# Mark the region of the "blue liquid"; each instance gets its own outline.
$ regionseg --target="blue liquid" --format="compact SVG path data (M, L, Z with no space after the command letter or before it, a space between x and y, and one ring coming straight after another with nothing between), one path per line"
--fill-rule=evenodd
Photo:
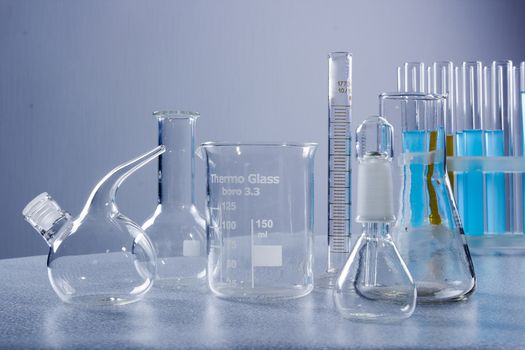
M501 234L506 231L505 184L505 175L501 173L486 174L486 197L487 219L487 232L492 233ZM504 156L504 135L502 130L485 131L485 138L486 156Z
M405 184L404 188L407 189L406 181L410 181L410 209L403 212L407 213L410 211L410 224L415 227L423 225L424 221L425 207L424 203L425 199L425 183L424 164L412 164L409 166L410 170L410 179L407 179L407 173L404 177ZM426 133L423 131L407 131L403 133L403 152L411 153L420 152L425 152L426 140Z
M464 222L465 215L464 206L465 199L464 196L465 185L464 180L464 173L456 173L456 182L455 193L458 211L462 222ZM464 138L463 132L456 132L456 156L464 156Z
M483 183L483 176L482 172L468 172L463 175L464 187L464 204L464 228L465 234L472 236L483 235L484 231ZM483 130L463 130L464 144L464 156L483 156Z

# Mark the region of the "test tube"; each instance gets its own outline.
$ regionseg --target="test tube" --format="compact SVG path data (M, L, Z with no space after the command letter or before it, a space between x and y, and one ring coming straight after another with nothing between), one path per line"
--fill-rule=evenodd
M514 152L512 114L513 114L512 105L512 62L508 60L500 60L498 61L493 61L491 67L491 99L493 119L495 125L501 125L503 141L503 151L505 156L513 156ZM514 214L513 210L514 198L512 173L504 175L505 181L504 194L498 194L498 196L505 196L505 231L513 231ZM501 220L499 212L487 212L488 217L494 216ZM497 140L488 145L490 147L501 148L497 143L502 141ZM503 192L503 188L501 184L493 190Z
M504 156L505 152L504 133L502 119L495 114L492 106L498 93L494 88L499 78L497 77L498 73L492 74L487 66L483 68L483 101L485 134L485 155L489 157L500 156ZM489 173L485 175L485 182L486 204L485 208L486 226L486 232L490 234L500 234L505 232L506 228L505 178L504 173Z
M512 128L513 156L518 157L523 157L523 120L522 118L523 114L521 102L521 97L522 93L520 76L521 70L521 66L512 66ZM514 190L513 209L513 233L523 233L523 181L522 174L512 174Z
M521 62L519 71L520 75L520 79L519 87L520 85L519 102L519 108L520 114L516 117L519 118L521 122L521 141L522 151L521 156L525 158L525 61ZM525 203L523 202L525 199L525 186L523 186L525 183L525 172L521 177L522 183L522 199L521 203L522 207L521 216L522 220L521 231L514 230L518 232L524 233L525 229L525 222L523 221L525 218Z
M427 73L425 69L425 64L421 62L405 62L403 68L398 67L398 92L425 92L426 88L425 83L425 76Z
M425 120L419 120L421 105L409 98L405 102L400 105L402 115L414 115L417 117L412 121L419 124L416 126L410 126L409 130L417 130L417 131L405 133L403 137L403 149L412 152L424 152L426 148L426 143L427 139L424 130ZM429 81L428 77L429 71L425 69L425 64L422 62L405 62L401 73L401 69L398 69L398 92L417 93L425 92L430 87L425 84ZM424 182L416 182L412 183L411 202L411 224L415 226L419 226L423 224L425 217L424 209L420 204L420 198L424 197L425 186ZM424 167L421 165L411 165L410 170L414 179L422 179L424 176Z
M455 154L458 156L464 156L464 137L463 131L464 127L463 123L464 113L462 113L463 103L462 95L460 93L460 67L454 67L453 91L454 99L454 114L456 118L455 123L456 130L455 135ZM465 210L464 206L465 200L465 181L464 183L465 174L461 173L456 173L456 179L455 196L460 217L464 220L465 216Z
M429 93L433 91L432 88L433 87L432 80L432 67L427 67L426 70L426 87L425 91Z
M481 90L482 72L482 64L478 61L463 62L461 84L463 104L461 110L464 127L463 131L464 145L464 156L470 157L477 156L483 156L484 151L483 143ZM464 230L467 235L483 235L484 231L483 185L483 175L481 172L473 171L465 174L464 179L464 218Z
M454 96L453 71L453 63L449 61L433 62L433 79L432 90L428 90L436 94L438 94L446 96L445 117L446 150L447 156L454 156L455 145L454 140L455 124L454 107L455 101ZM448 172L448 174L452 189L454 192L454 176L453 172Z

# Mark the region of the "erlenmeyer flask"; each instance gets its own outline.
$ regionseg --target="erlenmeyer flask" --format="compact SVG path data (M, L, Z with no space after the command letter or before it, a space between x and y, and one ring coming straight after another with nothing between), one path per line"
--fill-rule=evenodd
M43 237L50 247L47 263L48 269L48 276L54 290L64 302L92 305L118 305L138 301L151 288L156 272L156 257L152 243L139 226L119 212L114 198L119 187L128 176L165 151L164 147L160 146L145 154L120 165L107 174L93 189L80 215L74 220L69 213L60 208L56 202L46 193L42 193L31 201L22 211L25 218Z
M172 111L154 112L154 116L158 121L159 144L166 146L166 152L159 159L159 168L158 204L154 213L142 226L154 244L159 262L157 269L156 286L173 287L177 288L204 285L206 278L206 269L207 263L206 250L205 221L198 211L194 203L194 164L195 160L194 131L195 123L200 114L192 112Z
M363 233L356 243L347 261L340 272L334 291L334 302L338 311L346 318L354 320L387 322L405 319L413 313L416 302L416 286L390 235L390 226L395 220L393 198L393 189L391 168L392 152L392 126L382 117L369 117L359 127L356 134L358 165L357 221L363 225Z
M473 265L452 194L445 164L446 157L444 125L444 111L445 97L438 95L419 93L385 93L380 95L380 113L400 123L401 133L394 139L401 141L397 148L402 150L399 158L401 167L399 213L393 233L394 240L416 283L418 300L422 302L438 302L462 299L475 289L475 275Z

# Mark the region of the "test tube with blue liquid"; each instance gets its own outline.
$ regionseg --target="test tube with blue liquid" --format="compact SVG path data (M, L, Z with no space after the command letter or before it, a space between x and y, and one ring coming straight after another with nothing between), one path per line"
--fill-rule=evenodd
M482 123L482 95L481 91L482 71L482 67L481 62L463 62L461 76L462 105L460 109L460 115L463 120L464 125L463 134L463 155L469 157L476 157L484 155L484 145ZM464 215L463 219L464 223L464 230L467 235L483 235L484 231L484 222L483 173L480 171L472 171L464 174L463 179L463 191L464 201L463 205Z
M503 85L503 71L502 66L493 62L490 73L488 67L484 67L483 74L483 96L485 135L485 155L489 157L494 157L505 156L505 143L503 126L506 113L502 112L505 109ZM486 173L485 178L486 206L486 232L490 234L503 234L506 230L506 214L505 191L505 175L502 173Z
M525 62L521 62L520 67L514 67L513 74L514 96L514 118L516 121L516 126L515 133L516 137L515 142L517 152L516 156L525 157L525 91ZM525 174L519 174L515 176L516 184L516 196L519 197L515 199L515 223L514 232L523 234L525 226L524 220L525 216L525 202L524 204L525 196L525 183L524 178Z
M412 187L410 192L411 224L416 227L420 226L424 223L425 215L424 207L421 203L421 198L425 198L425 168L423 164L411 164L409 168L411 174L410 179ZM398 92L417 93L425 92L426 85L425 80L427 73L425 69L425 64L421 62L405 62L402 75L398 69ZM416 118L419 125L408 129L403 132L402 143L403 152L410 153L426 152L427 136L425 132L425 120ZM415 101L407 98L401 105L402 115L416 115L418 116L422 114L418 109L422 107Z
M523 157L523 152L522 145L523 141L522 136L522 132L523 126L521 118L521 108L520 100L521 96L520 83L520 70L519 65L511 65L511 91L509 103L511 103L511 109L509 113L510 123L512 152L510 155L514 158ZM523 202L522 173L513 173L509 175L512 187L512 202L510 208L512 211L511 219L512 219L511 233L519 233L523 232Z
M512 80L512 62L508 60L502 60L498 61L493 61L491 67L491 94L492 112L494 121L501 124L501 129L500 134L488 145L487 149L492 148L503 149L503 156L513 156L517 155L514 139L516 129L515 120L513 116L513 102L512 93L513 87ZM502 174L497 174L500 179L496 185L491 191L496 192L499 200L497 208L492 211L488 211L488 215L492 220L496 221L496 231L492 231L489 226L489 232L498 234L515 231L514 219L515 195L514 191L515 185L514 183L517 177L515 174Z

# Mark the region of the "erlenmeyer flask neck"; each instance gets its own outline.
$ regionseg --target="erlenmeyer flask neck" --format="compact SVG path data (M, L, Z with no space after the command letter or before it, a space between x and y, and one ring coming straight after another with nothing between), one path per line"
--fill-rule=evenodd
M158 119L159 144L166 146L166 152L160 157L158 168L159 173L158 200L163 210L178 209L187 207L191 207L194 203L194 156L195 152L194 137L194 128L198 114L183 112L172 113L162 112L158 112L154 114Z
M368 222L363 224L363 233L365 233L368 238L375 238L379 239L389 237L390 231L390 223L384 222Z

